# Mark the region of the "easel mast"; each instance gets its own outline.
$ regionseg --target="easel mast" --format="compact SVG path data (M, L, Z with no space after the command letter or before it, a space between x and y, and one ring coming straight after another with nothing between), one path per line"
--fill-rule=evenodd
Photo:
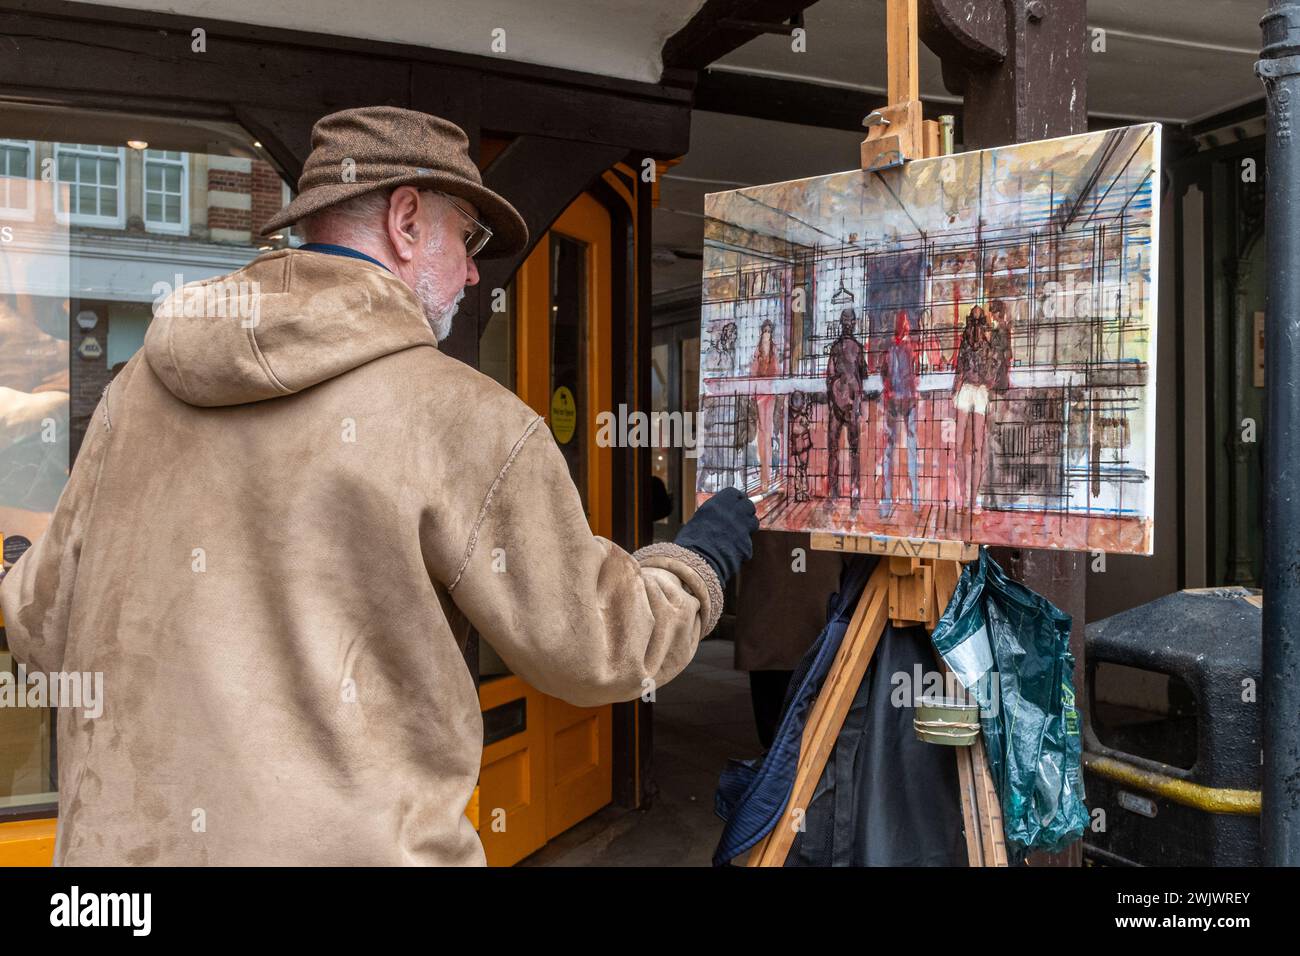
M888 622L901 627L921 625L932 631L951 599L965 562L978 559L978 546L958 541L935 541L813 533L810 544L813 549L881 555L879 563L865 587L845 635L804 727L794 785L781 819L749 855L748 866L783 866L857 691ZM917 0L888 0L887 23L889 105L865 118L868 134L860 147L863 170L881 169L913 159L939 155L939 123L922 119L919 91ZM970 866L1007 866L1007 858L1000 807L988 769L983 740L980 736L972 746L954 746L959 774L961 804Z

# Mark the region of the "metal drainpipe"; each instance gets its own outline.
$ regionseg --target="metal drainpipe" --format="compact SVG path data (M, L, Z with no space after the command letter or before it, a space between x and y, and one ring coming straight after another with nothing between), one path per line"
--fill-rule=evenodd
M1300 453L1296 444L1300 429L1300 212L1300 151L1295 138L1295 112L1300 106L1300 4L1271 0L1268 13L1262 18L1263 44L1256 70L1265 85L1267 97L1266 178L1266 230L1268 265L1266 340L1266 396L1263 651L1263 777L1261 833L1264 864L1300 866Z

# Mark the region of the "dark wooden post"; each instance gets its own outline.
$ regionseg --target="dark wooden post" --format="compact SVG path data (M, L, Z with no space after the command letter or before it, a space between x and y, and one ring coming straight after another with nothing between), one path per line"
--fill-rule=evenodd
M950 91L964 96L963 116L964 148L975 149L1086 132L1087 43L1086 0L920 0L921 39L942 60L944 82ZM1047 598L1073 618L1071 649L1075 657L1074 679L1080 711L1087 707L1084 673L1084 640L1087 555L1075 552L998 548L994 556L1013 577ZM1061 854L1033 854L1035 865L1081 865L1082 845L1078 843Z
M1086 0L920 0L921 38L942 61L944 83L951 92L963 95L963 146L974 149L1086 132L1087 41Z

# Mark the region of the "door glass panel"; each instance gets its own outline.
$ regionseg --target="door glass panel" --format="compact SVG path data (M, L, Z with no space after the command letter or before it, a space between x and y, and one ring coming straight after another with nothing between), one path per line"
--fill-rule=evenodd
M670 366L672 355L672 341L666 341L653 346L651 352L651 409L653 413L668 413L672 411L670 389L671 385ZM674 458L678 451L673 448L656 446L650 448L652 480L656 480L662 484L661 490L651 489L652 514L657 512L655 503L660 494L674 496L672 479ZM658 518L655 523L656 540L660 540L660 532L666 532L672 522L673 515L670 509L667 514Z
M569 465L571 476L581 495L584 505L588 505L587 471L587 423L589 416L587 405L587 248L585 243L562 235L552 234L550 244L550 345L551 361L549 423L556 441Z

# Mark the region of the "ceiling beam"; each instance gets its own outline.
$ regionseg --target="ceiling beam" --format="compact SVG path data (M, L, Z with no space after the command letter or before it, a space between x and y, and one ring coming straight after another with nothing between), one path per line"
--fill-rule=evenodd
M1224 128L1264 117L1266 113L1266 103L1262 94L1258 99L1217 112L1212 115L1187 123L1183 127L1184 132L1191 136L1197 136L1216 131Z
M790 33L788 22L813 4L817 0L707 0L691 20L665 42L662 55L664 82L682 82L688 85L694 80L693 72L703 69L756 37L771 32Z
M606 91L676 98L681 91L642 81L532 63L499 55L471 53L349 35L285 28L149 9L128 8L71 0L2 0L0 12L74 24L90 47L112 26L136 28L152 35L156 50L167 50L178 62L194 60L189 48L191 30L196 27L205 28L210 55L225 41L285 50L301 47L311 50L328 47L341 53L376 59L394 59L406 62L424 61L442 66L581 87L598 86ZM168 44L168 35L179 34L183 41L174 51ZM249 82L257 83L258 77L248 77ZM20 31L13 35L26 36Z
M688 146L689 91L661 84L643 83L489 57L434 50L422 47L54 0L8 0L0 8L0 38L5 45L0 61L0 92L14 97L129 110L146 108L145 100L165 98L174 113L296 109L318 116L341 108L379 103L406 106L451 104L446 117L462 124L482 114L482 128L504 135L544 135L624 147L652 157L679 156ZM199 56L191 48L191 30L198 25L206 29L207 50Z
M888 105L886 95L878 92L722 70L704 70L695 88L695 109L781 122L851 131L863 133L862 120L872 111ZM960 114L961 103L923 102L924 118L935 119L944 114Z

